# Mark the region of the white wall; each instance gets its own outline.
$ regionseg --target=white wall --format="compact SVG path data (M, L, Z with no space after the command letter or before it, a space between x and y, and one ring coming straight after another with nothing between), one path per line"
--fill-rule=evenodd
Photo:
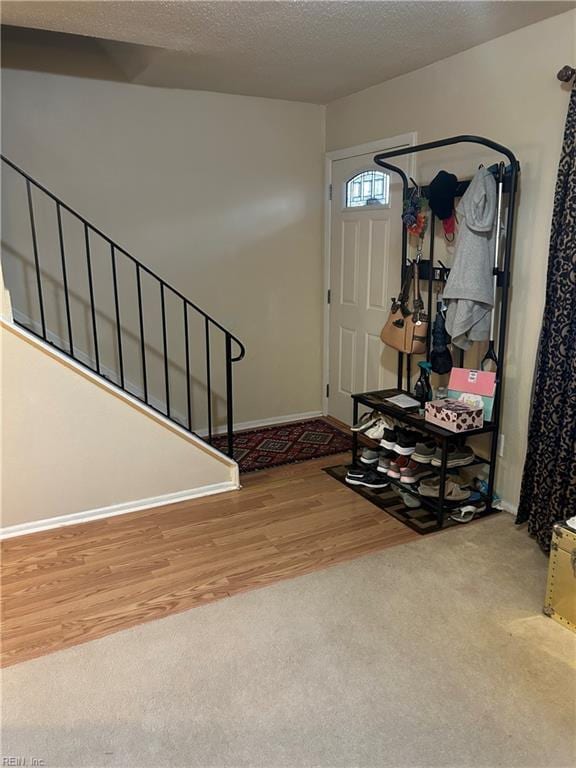
M315 105L220 94L156 88L14 68L9 63L2 76L3 152L59 195L236 334L247 345L247 358L234 367L237 423L321 410L322 216L324 109ZM112 327L105 317L102 322L110 348L104 354L114 359ZM162 343L157 329L150 332L153 357ZM138 344L133 340L132 369L139 371ZM6 263L8 286L17 272ZM156 387L162 389L161 366L157 366ZM180 371L180 387L174 398L182 401L183 378ZM223 399L219 399L218 418L224 420ZM82 248L78 248L80 268L84 270ZM194 411L203 413L203 398ZM27 292L34 297L34 286L31 282ZM176 327L174 348L180 343ZM194 426L202 429L204 416Z
M502 37L422 69L331 103L327 108L327 149L331 150L415 130L420 142L466 133L489 137L508 146L516 153L521 165L521 190L518 212L503 414L505 452L498 475L498 486L505 499L517 504L524 458L533 374L544 300L550 225L556 175L568 98L568 93L555 78L556 73L564 64L573 64L576 57L576 11L570 11ZM498 158L467 146L464 152L443 150L420 159L418 181L427 182L442 168L471 176L480 161L494 162Z

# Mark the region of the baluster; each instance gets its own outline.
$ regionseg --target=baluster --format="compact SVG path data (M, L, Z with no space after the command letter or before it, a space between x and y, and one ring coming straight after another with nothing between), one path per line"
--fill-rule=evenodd
M118 353L119 364L120 382L121 387L124 389L124 372L123 361L122 338L118 292L116 256L115 246L110 242L113 282L113 286L115 306L115 311L117 335Z
M144 326L142 303L141 274L140 265L136 261L137 288L138 298L139 320L140 333L141 351L143 378L143 384L144 402L148 403L147 375L146 370L146 356L145 349Z
M69 354L74 357L73 323L67 257L65 251L62 210L76 217L84 228L84 235L90 307L86 307L84 322L91 327L93 337L95 366L90 367L101 375L101 359L99 346L97 309L90 239L94 232L109 243L112 274L119 370L115 382L122 389L126 389L123 337L120 306L117 251L121 253L135 265L136 273L141 358L142 362L143 402L149 404L142 273L146 273L160 282L166 404L166 416L171 419L170 382L170 368L168 354L168 332L166 314L166 291L172 291L183 303L186 381L186 421L188 430L192 431L192 391L189 313L189 306L204 318L205 330L206 380L208 439L211 443L214 435L212 389L211 344L211 324L224 334L225 346L226 412L227 452L233 457L233 363L244 357L244 347L235 337L177 290L167 284L151 270L142 264L74 210L8 160L2 156L2 160L12 167L25 178L31 230L41 326L41 338L47 341L47 329L42 277L40 265L38 235L36 226L32 185L46 194L56 204L57 222L68 340ZM232 354L232 341L239 343L240 353L235 359Z
M211 371L210 348L210 339L209 318L205 316L205 333L206 355L206 365L207 373L206 384L207 388L208 424L208 432L209 440L212 441L212 413L211 390Z
M185 342L186 377L187 410L188 429L191 431L192 427L191 410L191 397L190 374L189 336L188 319L187 303L183 300L184 320Z
M233 401L232 378L232 362L231 337L229 333L225 333L226 364L226 392L227 414L227 434L228 454L232 459L234 454L233 427Z
M43 298L41 274L39 260L38 248L34 214L31 187L30 182L27 178L26 183L31 228L36 275L42 334L42 338L46 340L46 327Z
M85 242L87 265L89 288L92 325L94 344L94 348L96 367L96 371L100 374L99 352L97 334L97 325L94 295L93 278L92 274L91 257L88 226L85 222L84 226L85 236Z
M69 344L69 351L71 356L74 357L72 330L71 316L66 264L63 233L61 211L60 203L56 202L57 218L59 240L61 259L63 282L65 302Z
M168 360L167 339L166 319L165 310L165 298L164 283L160 283L161 293L161 302L162 324L163 345L164 359L165 390L166 396L166 412L168 417L170 418L170 403L169 370Z

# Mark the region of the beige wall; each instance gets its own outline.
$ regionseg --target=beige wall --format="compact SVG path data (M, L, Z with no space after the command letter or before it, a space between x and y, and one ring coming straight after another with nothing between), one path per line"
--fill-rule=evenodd
M94 380L2 321L0 328L2 427L2 502L1 525L5 527L149 499L167 494L198 490L205 486L224 483L231 487L237 484L237 469L228 459L215 455L198 441L178 433Z
M3 50L8 63L2 78L3 151L241 338L247 346L246 359L234 367L237 423L321 410L322 232L324 109L314 105L212 93L147 87L89 77L84 78L24 69L34 65L29 55L24 66L11 64L10 49ZM78 339L90 351L89 325L82 301L86 296L81 232L67 236L80 264L72 278L76 292L73 309L77 322L85 326ZM155 370L150 375L155 395L163 397L163 376L158 354L161 347L158 318L152 309L148 341ZM115 356L111 297L107 296L101 319L105 362L112 366ZM140 370L135 315L127 332L127 362L137 383ZM185 414L183 366L173 363L173 407ZM206 426L202 369L196 369L195 428ZM7 285L19 281L18 247L4 253ZM175 303L170 314L172 349L182 344L179 307ZM193 341L193 366L204 357L200 328L197 347ZM215 385L219 396L224 392L222 371L216 362ZM34 303L33 272L28 272L27 300ZM224 423L224 402L221 396L216 404L219 422ZM64 330L62 299L55 311ZM58 255L54 239L52 253L46 253L46 264ZM106 265L109 254L94 255ZM29 235L23 222L23 241Z
M10 67L3 72L3 150L89 216L106 231L211 312L248 344L247 360L235 367L238 421L246 421L320 409L322 284L321 231L323 109L312 105L226 95L143 87L100 79L93 72L85 78L31 71L29 51L26 65ZM517 502L525 447L531 384L544 296L550 218L567 94L555 79L555 71L576 57L576 11L571 11L328 105L326 115L326 149L332 150L415 130L420 142L460 133L477 133L509 145L521 159L522 171L513 283L504 409L505 454L499 474L499 490L509 502ZM418 165L419 179L428 181L440 167L465 175L496 157L468 148L429 156Z
M556 173L569 94L554 77L559 68L576 60L576 11L570 11L500 38L422 69L331 103L327 108L327 149L331 150L415 130L420 142L466 133L486 136L509 146L517 155L521 164L521 189L518 213L503 415L504 457L500 464L498 486L505 499L517 504L525 450L532 381L544 299L550 224ZM441 151L420 158L418 181L427 182L442 168L469 175L482 160L494 161L496 157L466 146L466 160L461 152Z

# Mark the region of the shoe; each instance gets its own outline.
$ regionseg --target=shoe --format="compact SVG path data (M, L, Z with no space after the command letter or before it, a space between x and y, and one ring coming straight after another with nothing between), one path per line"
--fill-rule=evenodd
M413 460L423 464L429 464L436 451L437 447L435 441L424 441L416 444L415 450L411 457Z
M393 449L400 455L408 456L414 453L418 440L421 436L419 433L408 430L399 429L397 432L396 443Z
M478 497L488 497L488 482L484 479L478 478L474 478L472 482L472 487L477 493L483 495ZM494 509L502 510L503 506L502 501L498 494L495 491L493 494L491 506ZM476 495L473 493L471 497L472 498Z
M380 441L380 445L384 448L388 450L394 451L396 445L398 429L394 426L384 429L383 435Z
M462 487L470 488L470 482L460 474L456 472L450 472L447 476L447 480L449 479L453 482ZM434 476L423 480L423 484L428 486L435 487L439 487L440 481L440 477L437 473Z
M371 411L373 412L368 412L363 415L356 424L351 427L351 431L356 432L364 432L372 426L379 420L380 417L377 411Z
M426 484L429 482L426 480L420 482L417 488L419 495L428 498L432 498L439 499L439 483L435 484Z
M408 466L401 470L400 482L407 484L414 484L431 475L433 472L429 467L415 462L411 459Z
M387 474L389 468L392 460L397 456L393 451L383 449L380 451L380 455L377 468L377 471L383 474Z
M390 484L379 473L371 469L370 469L361 476L351 476L350 473L346 476L346 483L353 485L357 485L374 489L381 489L385 488Z
M408 456L396 456L396 458L391 461L387 474L390 477L396 479L400 479L401 475L401 470L408 466L410 460Z
M365 464L377 464L380 456L379 452L365 447L362 451L360 458L360 461Z
M419 499L411 493L396 487L394 487L394 491L399 495L403 502L405 506L412 509L416 509L421 507L421 503Z
M405 458L408 458L408 462L400 467L401 475L411 472L420 467L419 463L414 462L411 456Z
M380 440L383 436L385 430L391 426L391 422L381 415L376 422L369 428L363 433L370 438L376 440Z
M352 466L348 471L346 477L356 478L357 477L362 477L367 473L368 469L365 467L358 467Z
M445 487L444 502L458 502L466 500L470 497L470 491L461 487L449 478L446 478ZM433 484L429 481L424 480L420 484L418 490L421 496L432 498L439 498L440 483L438 477L438 482Z
M460 507L450 515L450 519L460 523L467 523L473 520L475 516L486 509L486 505L482 504L475 506L471 504Z
M447 450L448 451L446 468L451 468L469 465L475 460L475 456L473 450L467 446L459 447L450 443ZM441 466L442 460L442 449L438 447L435 453L431 460L431 464L438 467Z

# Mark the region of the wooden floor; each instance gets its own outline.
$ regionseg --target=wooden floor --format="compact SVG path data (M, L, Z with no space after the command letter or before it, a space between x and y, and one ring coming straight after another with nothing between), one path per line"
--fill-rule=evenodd
M323 467L340 463L345 457L331 457L242 476L243 490L7 540L3 543L2 588L2 666L17 663L244 591L332 565L358 556L419 538L415 533L321 471Z

